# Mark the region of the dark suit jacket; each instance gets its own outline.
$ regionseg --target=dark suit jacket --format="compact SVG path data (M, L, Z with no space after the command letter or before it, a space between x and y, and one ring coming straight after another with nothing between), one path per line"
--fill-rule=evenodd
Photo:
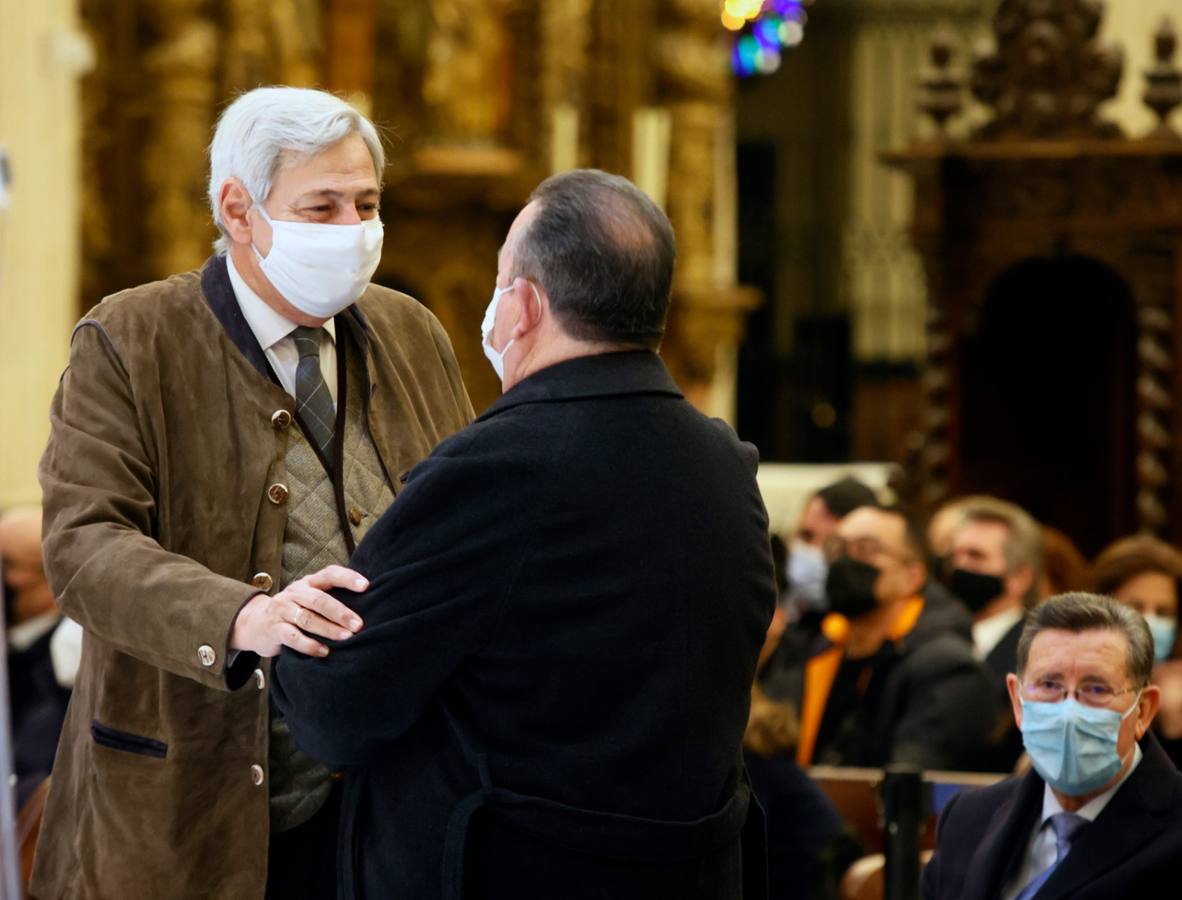
M581 358L550 367L524 380L412 471L403 492L358 548L351 564L372 579L366 594L340 594L366 620L362 631L320 660L285 651L275 673L274 696L305 751L348 770L342 825L343 897L638 898L741 897L740 831L749 811L740 752L754 667L776 599L766 515L755 480L757 453L722 423L701 416L681 396L656 354L635 352Z
M1038 900L1114 900L1176 897L1182 894L1182 777L1150 733L1140 741L1144 758L1093 823L1078 834L1069 853L1036 895ZM959 793L945 808L938 825L936 853L923 874L923 896L929 900L982 900L999 896L1006 883L1019 869L1031 832L1041 814L1045 782L1033 771L1020 778L1012 778L987 788Z
M1017 648L1024 625L1024 620L1018 620L984 658L997 699L998 728L992 736L990 745L980 767L987 771L1012 773L1024 750L1021 734L1014 721L1006 681L1006 675L1016 670Z

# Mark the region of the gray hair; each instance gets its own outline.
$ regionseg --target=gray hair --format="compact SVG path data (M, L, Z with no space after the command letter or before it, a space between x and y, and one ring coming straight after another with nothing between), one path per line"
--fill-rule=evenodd
M595 169L576 169L552 176L536 187L529 200L538 204L537 215L515 241L513 277L521 276L541 284L548 294L556 318L566 333L580 340L635 343L656 349L663 337L676 251L672 226L662 210L627 179Z
M1143 616L1131 608L1105 596L1080 592L1070 592L1053 597L1040 604L1028 613L1017 649L1017 675L1023 677L1033 639L1043 630L1054 629L1078 633L1089 630L1112 630L1125 635L1128 647L1127 667L1129 674L1135 685L1143 686L1149 683L1154 663L1154 648L1153 639Z
M273 181L284 165L317 156L351 134L359 134L369 149L380 184L385 164L385 155L380 136L372 122L340 98L320 90L280 86L254 89L239 96L220 116L209 151L210 163L209 198L214 222L221 234L213 246L220 255L228 249L227 235L220 211L220 193L225 181L233 176L239 179L255 202L264 202L271 192Z
M1015 504L991 496L975 495L963 499L957 507L961 525L968 522L994 522L1005 526L1009 533L1003 548L1007 574L1012 574L1022 566L1029 566L1032 574L1031 584L1023 599L1028 609L1037 602L1042 572L1043 541L1041 528L1029 514Z

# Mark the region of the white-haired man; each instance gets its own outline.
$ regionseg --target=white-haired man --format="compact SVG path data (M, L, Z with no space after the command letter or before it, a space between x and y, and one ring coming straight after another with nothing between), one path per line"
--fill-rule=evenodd
M333 586L364 590L364 579L341 565L400 488L399 476L472 416L450 343L438 322L413 299L370 284L382 248L379 196L384 153L373 125L339 99L319 91L267 87L240 96L221 116L211 147L210 203L220 234L217 254L200 270L122 292L99 303L75 328L69 365L51 408L52 434L41 466L47 574L63 608L85 628L83 658L55 767L32 883L35 897L328 897L334 893L338 793L334 772L296 749L285 722L271 710L269 660L285 645L321 656L329 651L317 638L343 639L364 627L359 617L327 593Z

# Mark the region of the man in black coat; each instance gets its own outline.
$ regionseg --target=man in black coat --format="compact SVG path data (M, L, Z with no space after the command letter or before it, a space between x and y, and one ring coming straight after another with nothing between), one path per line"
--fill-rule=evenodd
M923 893L928 900L1029 900L1178 897L1182 890L1182 778L1148 730L1159 703L1159 688L1148 683L1153 663L1153 643L1142 617L1107 598L1084 594L1069 594L1048 600L1031 613L1018 647L1017 674L1008 676L1011 700L1034 770L984 789L962 792L945 807L938 829L936 853L924 872Z
M349 565L369 578L369 590L347 599L366 624L322 659L286 653L275 673L275 696L303 749L347 770L342 826L341 897L486 898L739 898L763 887L762 826L743 774L740 749L755 664L776 599L765 512L755 480L757 450L687 404L654 351L663 332L673 266L673 232L661 210L623 178L577 170L544 181L514 223L499 256L497 287L483 326L486 350L506 393L468 428L441 444L410 476L396 501L361 544Z
M961 518L951 537L953 567L949 584L954 594L968 607L973 616L973 640L976 656L986 664L999 702L999 722L982 767L990 771L1012 772L1022 752L1021 738L1010 715L1006 679L1015 670L1017 649L1026 610L1038 602L1042 552L1041 528L1023 509L1009 502L986 496L965 497L958 508Z
M807 660L782 687L800 709L800 735L797 746L797 763L869 767L902 764L938 769L972 769L986 747L994 710L987 674L971 652L968 614L957 601L922 594L927 575L922 546L910 522L900 511L863 506L846 515L825 545L829 564L826 586L830 613L822 623L820 635L811 643Z

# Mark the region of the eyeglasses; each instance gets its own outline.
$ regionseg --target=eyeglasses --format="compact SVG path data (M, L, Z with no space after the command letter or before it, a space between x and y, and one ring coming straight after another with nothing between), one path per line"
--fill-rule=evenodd
M1063 701L1070 693L1083 705L1100 708L1110 707L1118 696L1140 690L1140 687L1129 687L1119 690L1101 682L1089 682L1070 689L1057 680L1048 678L1022 684L1022 691L1026 699L1036 702L1055 703Z
M822 552L826 560L831 563L843 556L863 562L869 562L882 553L899 561L906 561L909 557L904 551L885 545L877 537L869 536L847 539L835 534L830 534L822 544Z

